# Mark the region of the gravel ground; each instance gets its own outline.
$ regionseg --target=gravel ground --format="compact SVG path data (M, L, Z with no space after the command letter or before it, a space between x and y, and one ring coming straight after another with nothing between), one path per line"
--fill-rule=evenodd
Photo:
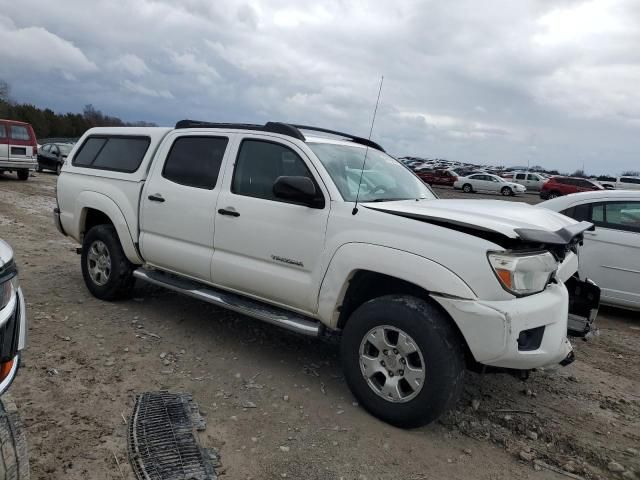
M636 314L604 308L599 319L600 335L588 342L576 341L577 362L559 371L535 372L526 383L507 375L468 375L464 396L457 408L436 424L407 432L379 422L356 405L342 378L336 346L295 335L221 309L159 289L138 285L132 299L108 304L92 298L84 286L74 244L56 232L51 220L56 177L43 172L21 183L8 174L0 177L0 236L14 246L31 319L25 362L10 392L28 429L33 479L134 479L126 457L126 420L131 411L136 393L159 389L191 392L206 418L208 428L199 435L202 445L220 449L225 479L304 479L545 479L588 478L635 478L640 469L640 326ZM500 198L487 195L464 195L448 189L435 189L444 198ZM536 202L537 196L527 195L510 200Z

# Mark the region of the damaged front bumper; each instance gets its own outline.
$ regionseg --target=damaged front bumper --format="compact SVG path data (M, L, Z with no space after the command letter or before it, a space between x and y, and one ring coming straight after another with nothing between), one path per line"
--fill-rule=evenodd
M578 337L585 337L596 328L594 323L598 313L600 301L600 289L595 283L588 279L581 281L577 274L567 280L565 285L569 293L569 302L568 331L570 335Z

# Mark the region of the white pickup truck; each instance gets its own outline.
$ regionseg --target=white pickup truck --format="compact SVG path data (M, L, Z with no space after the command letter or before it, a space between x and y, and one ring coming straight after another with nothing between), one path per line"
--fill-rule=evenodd
M218 124L183 120L173 128L93 128L73 148L58 180L55 221L59 231L81 243L81 268L87 287L97 298L108 300L127 294L138 278L306 335L339 335L345 379L361 404L373 414L394 425L410 427L430 423L455 403L461 390L465 369L527 371L539 367L570 363L574 359L567 333L569 304L584 319L579 332L587 332L598 306L598 288L574 278L577 266L576 248L589 225L550 211L522 204L490 200L440 200L422 181L373 141L324 129L270 122L264 125ZM583 295L571 299L564 282Z

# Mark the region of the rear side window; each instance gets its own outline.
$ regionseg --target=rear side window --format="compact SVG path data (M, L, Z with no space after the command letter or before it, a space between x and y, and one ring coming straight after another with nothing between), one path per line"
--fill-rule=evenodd
M30 140L29 132L26 126L18 125L11 125L10 130L11 138L15 140Z
M524 180L525 178L525 174L517 174L516 177L516 179L520 180Z
M6 138L6 130L5 125L1 124L0 125L0 138Z
M74 158L73 165L77 166L131 173L136 171L139 167L150 143L149 137L129 136L111 136L107 137L93 136L86 140Z
M304 162L294 151L280 144L257 140L243 140L237 158L232 185L232 192L236 194L276 201L282 201L273 195L273 186L277 178L281 176L306 176L315 182Z
M185 136L175 140L167 157L162 173L163 177L175 183L198 188L211 189L215 187L224 155L229 139L225 137L205 137Z

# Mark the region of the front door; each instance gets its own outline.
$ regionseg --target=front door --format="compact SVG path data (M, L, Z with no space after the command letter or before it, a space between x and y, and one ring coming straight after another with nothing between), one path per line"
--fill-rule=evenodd
M221 178L220 171L230 139L228 135L191 133L173 132L161 145L142 194L140 247L144 258L151 265L205 282L211 282L211 261L213 253L214 223L216 204L220 190Z
M225 174L225 184L219 198L215 223L215 250L213 259L212 276L215 284L274 303L282 303L306 312L314 312L317 307L317 287L320 282L320 265L330 205L329 198L312 165L306 155L292 142L253 134L245 136L239 146L235 164L226 164L229 174ZM306 176L312 179L324 199L324 207L316 208L286 202L276 198L273 192L273 184L279 176Z
M591 279L601 287L602 298L603 302L621 303L629 306L640 307L640 202L635 201L621 201L591 204L590 213L590 219L596 226L594 231L585 233L585 239L583 247L580 251L580 265L581 275Z

